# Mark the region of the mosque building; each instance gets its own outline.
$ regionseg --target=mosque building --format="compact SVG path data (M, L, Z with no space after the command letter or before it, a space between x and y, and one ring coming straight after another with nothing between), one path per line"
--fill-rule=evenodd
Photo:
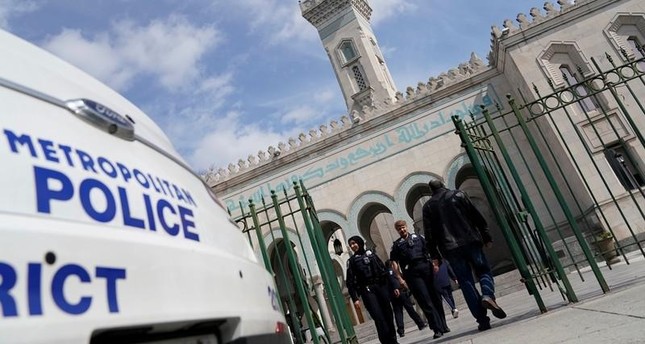
M617 240L630 237L639 238L645 230L640 209L645 203L641 187L645 185L643 160L645 152L640 131L645 128L645 110L639 101L645 98L645 80L619 74L614 81L599 76L601 72L643 57L641 45L645 44L645 2L637 0L585 0L548 2L517 15L516 21L506 20L501 27L492 26L491 51L482 59L473 53L468 61L455 62L455 67L416 85L400 90L396 88L370 23L372 11L368 0L301 0L300 6L303 17L317 29L347 105L347 115L223 168L210 171L203 177L235 217L250 199L258 203L273 190L292 190L294 180L302 180L315 203L324 238L343 245L342 252L331 254L337 274L342 277L349 255L345 238L360 234L380 257L388 257L392 242L398 238L393 222L403 218L418 234L423 232L421 208L431 195L427 183L432 179L442 179L447 187L464 190L488 220L496 249L486 252L495 274L501 274L515 269L513 256L484 183L462 137L456 134L455 121L484 121L484 113L490 114L500 130L502 142L517 141L506 153L511 161L527 160L513 169L526 186L526 195L546 198L546 204L563 200L580 202L579 210L550 212L548 207L537 201L535 213L553 218L552 224L543 224L549 234L564 222L563 236L553 236L553 247L560 254L575 231L566 220L572 218L586 233L598 226L611 228ZM533 145L531 138L511 136L521 125L517 119L508 121L499 114L529 111L528 119L540 127L528 130L540 139ZM544 165L562 172L551 179L548 175L531 173ZM542 186L553 182L566 191L561 198L556 191L543 194ZM521 155L536 147L544 153L544 159ZM603 219L587 227L583 219L592 216ZM557 93L553 107L544 96ZM645 61L633 65L642 74ZM513 171L508 167L502 167L509 179ZM526 204L525 197L517 196L517 204ZM534 110L525 104L532 104L540 109ZM568 187L562 186L566 175ZM548 112L549 116L533 118ZM518 186L510 186L518 194Z

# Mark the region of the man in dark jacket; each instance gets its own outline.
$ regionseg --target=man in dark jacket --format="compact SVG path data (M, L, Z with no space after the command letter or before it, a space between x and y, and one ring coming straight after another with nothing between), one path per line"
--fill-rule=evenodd
M423 223L427 241L428 251L433 258L441 262L441 256L448 260L457 278L469 309L479 324L478 329L482 331L490 329L490 319L487 315L487 310L491 310L494 316L501 319L506 317L506 313L502 309L495 301L493 275L482 249L483 246L492 247L492 239L488 231L487 224L480 212L475 208L466 194L459 190L448 190L440 180L433 180L428 183L432 192L432 197L423 207ZM481 294L476 288L472 270L480 281Z

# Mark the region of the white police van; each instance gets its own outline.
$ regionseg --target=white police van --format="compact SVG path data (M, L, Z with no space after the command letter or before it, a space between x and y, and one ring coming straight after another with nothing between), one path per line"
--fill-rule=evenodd
M190 170L155 123L126 99L81 71L40 49L4 31L0 33L0 343L290 343L288 331L279 307L273 279L261 265L246 240L202 180Z

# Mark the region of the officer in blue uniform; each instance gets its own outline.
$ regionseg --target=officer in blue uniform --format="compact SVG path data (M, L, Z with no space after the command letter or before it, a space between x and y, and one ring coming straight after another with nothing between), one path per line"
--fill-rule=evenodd
M375 323L379 340L383 344L394 344L398 343L394 326L392 309L390 305L390 299L388 291L387 278L387 271L382 261L372 251L364 249L364 240L358 236L353 236L347 241L350 248L354 253L352 257L348 260L346 282L350 296L356 307L360 306L359 296L363 300L365 307Z
M427 252L425 239L421 236L416 234L410 234L407 230L407 226L406 222L402 220L395 221L395 228L401 237L394 242L390 255L390 259L397 262L402 269L403 277L416 300L427 318L428 325L434 332L433 338L438 338L442 337L444 333L450 332L445 319L445 314L441 300L434 287L433 267Z

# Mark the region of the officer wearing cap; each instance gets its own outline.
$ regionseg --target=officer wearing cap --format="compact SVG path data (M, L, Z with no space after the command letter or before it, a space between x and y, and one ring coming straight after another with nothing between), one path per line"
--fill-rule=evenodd
M370 250L365 250L364 245L364 240L358 236L354 236L348 239L348 244L350 248L354 253L352 257L348 260L346 283L350 296L356 307L360 306L359 296L363 300L365 307L375 323L378 335L379 341L384 344L393 344L397 343L396 334L393 319L393 313L390 303L387 281L387 271L381 259L374 253Z
M434 279L433 268L426 249L426 240L420 235L407 232L407 223L403 220L399 220L394 223L396 229L401 237L394 242L390 255L390 259L397 262L402 269L403 277L407 283L410 290L421 308L427 319L428 325L434 332L433 338L438 338L451 330L446 325L445 315L441 301L434 287Z

